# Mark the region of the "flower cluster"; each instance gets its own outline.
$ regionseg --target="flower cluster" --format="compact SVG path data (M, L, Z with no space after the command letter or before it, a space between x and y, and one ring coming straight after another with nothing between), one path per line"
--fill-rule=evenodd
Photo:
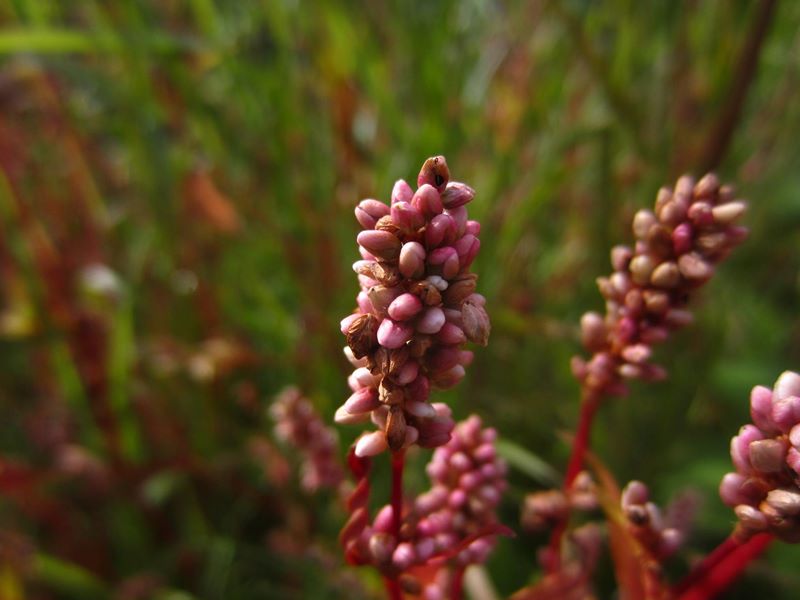
M356 311L341 321L341 329L348 342L344 352L356 369L348 379L353 393L336 414L337 423L361 423L370 417L380 430L361 436L355 449L358 456L372 456L389 448L394 452L415 443L423 447L438 447L448 442L454 424L442 406L428 403L431 387L450 388L462 379L473 355L461 347L468 340L485 346L491 328L483 296L475 293L477 276L468 270L479 249L479 224L467 218L466 204L472 200L475 191L463 183L449 181L449 172L444 156L428 158L419 173L416 192L403 179L394 184L390 206L374 199L363 200L354 211L362 229L357 238L362 259L353 264L360 284Z
M663 515L661 509L655 504L649 501L649 489L645 484L639 481L631 481L622 491L620 504L623 512L628 522L628 528L630 532L654 558L661 560L675 553L680 547L684 540L684 531L680 528L681 523L671 523L672 519Z
M581 471L567 490L553 489L538 491L526 495L522 508L521 523L524 528L530 531L543 531L552 528L565 521L573 510L585 512L595 510L598 506L595 483L588 471Z
M398 578L408 593L422 593L426 600L449 597L442 587L452 580L448 567L463 569L468 565L484 562L494 545L495 534L500 530L495 511L506 485L506 464L497 456L494 444L496 433L492 428L482 428L481 419L473 415L456 426L451 440L445 445L437 448L427 470L432 485L430 490L419 496L404 516L398 540L392 533L393 517L391 505L383 506L370 525L365 514L368 498L365 485L360 482L350 499L352 516L342 535L349 562L356 564L372 564L387 577ZM412 573L415 568L434 563L444 565L440 573L431 581L421 584ZM367 472L356 462L364 482Z
M731 455L736 471L725 475L720 486L720 494L723 501L734 509L739 521L736 534L742 540L760 532L768 532L787 542L800 543L800 374L787 371L780 376L772 389L761 386L753 388L750 401L752 424L744 425L731 442Z
M649 362L653 345L667 339L669 330L689 323L693 316L683 308L690 293L712 276L715 264L725 258L733 247L745 239L748 230L735 224L746 209L746 203L735 199L733 187L720 185L716 175L708 174L696 183L688 175L679 178L674 189L662 188L657 195L654 211L642 209L635 214L632 229L637 240L634 248L618 245L611 251L612 276L598 278L598 286L606 301L606 316L589 311L581 319L582 343L593 355L588 362L578 357L573 358L573 372L586 388L600 394L622 394L625 390L622 379L640 378L653 381L664 377L664 369Z
M275 434L276 438L297 449L303 457L301 472L301 484L306 491L314 492L322 488L336 489L343 480L343 471L338 458L338 442L336 434L319 416L311 403L294 387L289 387L281 392L270 407L270 412L275 424Z

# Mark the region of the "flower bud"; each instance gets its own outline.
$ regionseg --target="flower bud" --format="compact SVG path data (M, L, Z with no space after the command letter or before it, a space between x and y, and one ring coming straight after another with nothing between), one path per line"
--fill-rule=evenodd
M678 267L674 262L668 261L660 264L653 270L651 277L651 283L657 287L666 288L675 288L680 282L680 272Z
M374 256L386 260L393 260L398 257L402 245L399 239L394 235L388 231L366 230L358 234L357 239L358 244L363 247Z
M399 296L392 301L388 308L388 313L391 318L397 321L404 321L413 317L422 310L423 306L421 301L415 294L405 293Z
M373 229L378 220L382 217L389 214L389 207L382 202L372 199L367 199L361 201L355 209L355 215L360 225L366 230Z
M393 204L399 202L408 202L410 203L413 196L413 191L409 184L404 180L401 179L396 181L393 187L391 195L391 203Z
M441 308L435 307L431 307L426 309L425 309L417 321L416 328L420 333L431 334L435 334L439 332L444 325L446 321L444 313Z
M439 214L442 212L443 208L439 193L435 188L426 184L419 187L415 193L411 201L411 205L416 209L427 219Z
M424 247L418 242L412 241L403 244L400 251L398 267L400 272L404 277L414 279L420 278L424 274L426 253Z
M425 222L424 218L421 212L411 204L407 202L397 202L392 205L391 210L391 216L392 220L401 230L410 231L414 231L423 226Z
M696 253L693 252L681 255L678 261L678 266L681 274L687 279L697 281L704 281L708 279L712 276L714 271L713 266Z
M779 473L783 468L787 450L786 444L779 440L775 439L763 439L754 441L749 444L749 460L752 467L757 471L761 473Z
M386 348L392 349L399 348L411 339L413 332L413 327L404 323L400 323L385 317L382 321L377 332L377 340L380 345Z
M449 170L444 156L435 156L427 159L423 164L418 176L417 183L418 187L428 184L432 186L440 193L445 190L450 177Z
M379 454L387 449L387 441L383 431L375 431L365 434L360 437L356 443L355 450L355 455L362 458Z
M449 182L443 192L441 197L442 203L445 208L455 208L467 204L474 198L475 192L470 186L460 182Z
M454 277L458 274L460 267L458 253L453 247L447 246L434 249L428 256L427 261L432 273L439 274L446 279L450 279Z
M712 213L715 220L721 223L728 224L733 222L740 218L747 210L747 204L742 201L735 201L722 204L717 206L712 209Z

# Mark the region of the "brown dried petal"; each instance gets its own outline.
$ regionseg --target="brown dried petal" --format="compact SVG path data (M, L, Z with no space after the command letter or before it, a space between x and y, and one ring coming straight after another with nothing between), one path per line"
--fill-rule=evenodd
M473 273L469 273L459 277L459 278L450 282L449 286L442 295L444 302L446 305L459 307L465 298L471 295L476 290L477 275Z
M346 336L347 343L356 358L362 358L368 355L371 350L377 345L377 338L378 320L373 314L363 314L353 321L348 330Z
M410 292L417 295L423 303L428 306L436 306L441 304L442 298L441 293L434 285L427 281L423 280L416 282L409 287Z
M403 447L406 437L406 423L404 413L402 407L398 405L392 405L387 419L385 433L389 448L393 451L398 451Z
M487 346L491 327L488 315L483 307L476 305L466 300L462 305L462 320L464 333L469 340L480 345Z

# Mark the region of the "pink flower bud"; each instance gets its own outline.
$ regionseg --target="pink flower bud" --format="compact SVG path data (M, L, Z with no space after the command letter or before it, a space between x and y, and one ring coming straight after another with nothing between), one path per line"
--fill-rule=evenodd
M738 473L727 473L723 478L720 484L719 491L722 501L729 506L734 506L746 503L750 500L746 495L742 493L742 488L745 481L745 477Z
M417 379L419 372L419 363L415 360L408 360L400 369L395 376L395 379L398 384L405 386L410 384Z
M393 525L393 510L391 505L386 504L378 512L373 523L373 527L376 531L390 533Z
M451 216L455 222L456 226L456 235L460 236L464 235L468 218L467 208L464 205L459 207L451 208L445 210L445 213Z
M426 184L419 187L417 191L415 192L411 201L411 205L415 208L426 218L430 218L441 213L443 208L439 193L433 186Z
M439 332L444 325L446 321L444 313L441 308L435 307L429 307L423 312L417 321L416 328L420 333L429 334L434 334Z
M421 227L425 222L423 215L418 209L408 202L397 202L392 205L391 210L392 221L401 229L409 231L413 231Z
M439 193L445 190L450 177L449 170L444 156L436 156L429 158L424 162L417 179L417 185L421 187L427 184L433 186Z
M361 423L367 420L369 416L369 413L352 414L347 411L343 405L336 410L334 417L334 421L338 424L345 425Z
M352 414L367 413L380 405L378 398L378 394L377 389L364 387L360 389L350 396L343 406L348 413Z
M691 225L687 222L685 222L680 224L673 230L672 235L673 249L676 255L681 255L691 251L693 233Z
M455 208L467 204L474 198L475 192L470 186L460 182L449 182L442 194L442 202L445 208Z
M480 234L481 226L479 222L474 220L468 220L465 226L465 233L473 235L477 237Z
M396 543L394 537L388 533L379 532L372 535L369 540L369 548L370 554L375 562L380 565L389 563L395 550Z
M418 377L406 387L406 394L408 399L423 402L427 400L430 394L430 383L428 378L423 375L418 375Z
M774 388L774 401L782 400L791 396L800 396L800 375L791 371L785 371L780 376L776 382Z
M361 226L366 230L373 229L377 221L382 217L389 214L389 207L380 201L371 199L367 199L360 202L355 209L355 216Z
M441 329L436 335L436 339L443 344L452 345L456 345L464 343L467 339L462 328L446 322Z
M407 542L401 542L396 548L392 556L392 562L394 567L399 571L405 571L413 564L416 559L416 557L413 546Z
M424 247L418 242L412 241L404 244L401 249L399 257L399 271L405 277L413 279L418 279L424 274L426 253Z
M383 431L374 431L361 436L356 443L355 450L355 455L362 458L379 454L388 448L386 437Z
M382 320L377 333L378 343L382 346L389 349L394 349L399 348L411 339L413 332L413 328L409 325L386 318Z
M444 246L433 250L428 256L427 261L431 268L431 272L435 274L439 274L446 279L450 279L454 277L458 274L460 267L458 254L454 248L449 246Z
M410 203L413 196L413 191L409 184L404 180L401 179L396 181L393 187L391 195L391 200L392 204L399 202L408 202Z
M764 432L773 432L778 429L772 419L772 414L773 406L772 402L773 394L772 390L763 386L757 386L752 389L750 400L750 411L753 422L758 428Z
M787 451L787 445L783 441L775 439L760 439L750 443L748 448L749 460L751 467L761 473L777 473L782 471Z
M775 424L781 431L786 433L793 427L800 422L800 396L793 396L779 397L777 390L773 396L772 419Z
M391 318L397 321L404 321L410 319L422 310L423 306L421 300L415 295L405 292L392 301L388 308L388 313Z
M763 435L761 431L753 425L748 424L741 427L738 435L732 438L730 451L733 462L739 472L745 474L749 473L751 470L749 455L749 447L752 441L763 439Z
M359 233L357 237L357 243L373 255L388 260L396 259L399 255L401 244L400 240L390 232L382 230L366 230Z

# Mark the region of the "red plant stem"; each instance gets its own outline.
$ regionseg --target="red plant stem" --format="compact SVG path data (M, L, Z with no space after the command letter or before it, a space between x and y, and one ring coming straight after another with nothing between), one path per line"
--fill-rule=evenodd
M405 450L402 449L391 453L391 469L392 475L391 482L392 532L395 540L399 540L400 531L402 523L403 491L403 473L405 461ZM402 600L403 595L399 585L398 579L394 577L385 580L387 590L390 600Z
M675 597L679 600L709 600L715 597L729 587L743 572L747 565L763 553L774 538L769 534L757 534L745 542L738 542L732 537L728 538L693 570L675 589Z
M452 582L450 600L460 600L463 596L463 584L465 569L464 567L457 567L453 572L453 578Z
M582 397L578 427L572 445L571 452L562 488L567 491L582 469L585 456L590 447L590 435L593 422L603 394L584 387ZM567 526L567 518L554 527L550 540L550 553L547 568L548 572L556 572L560 566L560 545Z

